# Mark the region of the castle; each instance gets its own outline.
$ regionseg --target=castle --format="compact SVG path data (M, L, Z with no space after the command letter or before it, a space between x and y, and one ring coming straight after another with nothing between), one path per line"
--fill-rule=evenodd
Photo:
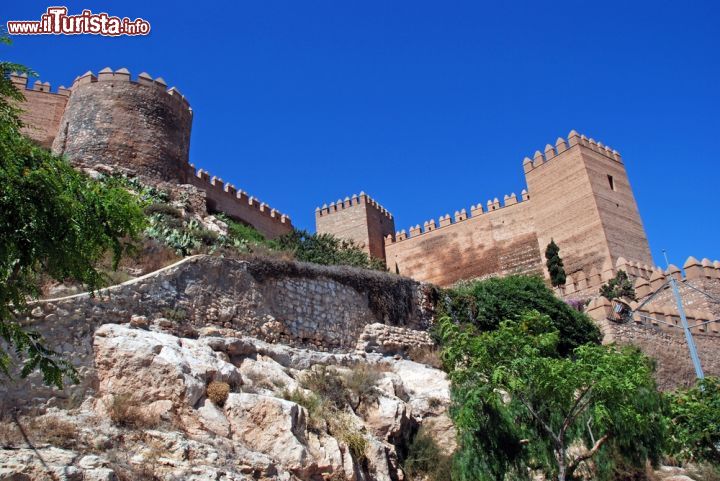
M75 165L91 167L101 163L131 171L150 182L169 182L192 185L204 191L208 212L222 212L239 221L253 226L268 238L274 238L293 230L290 218L245 192L189 163L190 135L193 117L192 110L186 98L174 87L168 89L165 80L142 73L133 81L127 68L114 71L106 67L95 76L91 71L76 78L70 88L60 87L53 93L49 83L38 80L29 88L27 75L11 75L11 80L23 93L26 99L21 108L25 134L40 144L58 154L67 156Z
M515 193L505 195L502 204L498 198L465 209L441 216L436 224L434 219L396 233L392 215L373 199L363 193L315 209L317 230L353 240L362 245L371 255L385 259L389 270L418 279L446 286L463 279L512 274L544 273L544 250L552 239L558 244L571 285L575 279L589 279L578 290L595 287L611 273L621 259L649 272L653 263L647 239L622 158L618 152L572 130L566 140L558 138L554 145L547 144L543 152L536 151L532 159L525 157L523 164L527 186L518 197Z

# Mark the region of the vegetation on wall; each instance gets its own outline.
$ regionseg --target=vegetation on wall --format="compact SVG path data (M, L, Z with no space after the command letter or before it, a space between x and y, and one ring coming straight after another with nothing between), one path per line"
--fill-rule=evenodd
M279 238L277 244L280 249L292 252L297 260L327 265L345 265L380 270L386 270L385 261L371 257L352 241L338 238L330 234L311 234L306 231L296 230Z
M0 371L9 375L11 364L10 349L25 362L20 373L23 378L37 369L41 372L45 383L61 387L65 376L76 377L70 364L45 345L37 333L23 329L14 319L14 312L24 308L28 299L39 296L41 273L57 280L73 279L83 283L91 290L101 285L102 275L96 268L97 262L110 250L115 267L134 239L142 231L145 220L139 203L126 190L94 181L73 169L67 161L39 147L22 135L18 105L24 100L23 95L10 81L9 74L14 71L30 73L24 66L1 61L0 90L0 336L4 345L0 346Z
M566 281L566 274L564 268L563 262L559 254L560 249L552 239L551 242L547 245L545 253L546 261L546 266L549 273L552 286L556 287L564 285Z
M600 294L604 297L610 300L618 298L627 298L634 301L637 300L635 290L632 281L624 270L618 270L615 276L600 288Z

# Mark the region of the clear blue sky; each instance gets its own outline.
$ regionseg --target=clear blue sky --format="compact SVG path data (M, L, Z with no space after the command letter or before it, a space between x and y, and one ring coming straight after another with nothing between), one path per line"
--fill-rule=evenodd
M3 57L29 65L56 88L88 70L127 67L135 75L146 70L184 92L194 110L191 161L291 215L296 227L314 229L314 207L364 189L394 213L398 230L525 187L521 164L523 157L575 129L622 152L657 263L661 263L663 247L671 253L671 261L681 264L688 255L720 259L717 191L720 174L720 8L717 2L546 2L307 1L258 0L229 2L65 2L73 14L84 8L151 21L152 33L144 38L104 38L92 36L16 37L13 47L3 47ZM1 20L38 19L50 2L3 2Z

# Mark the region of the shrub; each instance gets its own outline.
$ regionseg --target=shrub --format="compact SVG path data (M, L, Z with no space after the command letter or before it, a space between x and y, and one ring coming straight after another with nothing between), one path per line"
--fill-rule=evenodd
M230 390L230 386L227 382L213 381L207 386L206 393L207 396L215 405L222 407L227 400L229 396Z
M334 416L329 419L329 430L331 435L345 444L353 458L358 462L362 462L366 457L367 448L369 443L365 436L355 424L352 418L346 413L336 412Z
M336 369L323 365L316 365L300 379L301 385L326 401L334 407L340 409L349 404L349 397L342 378L339 374Z
M144 213L149 216L156 214L161 214L170 217L180 219L182 218L182 213L176 208L169 204L160 202L156 202L151 204L144 208Z
M59 418L51 416L46 416L33 420L30 425L30 429L33 434L32 436L36 441L41 440L55 446L68 449L77 447L80 433L75 424Z
M330 234L311 234L306 231L296 230L277 239L278 248L293 252L297 260L327 265L345 265L386 271L385 263L381 260L375 259L365 253L360 247L350 240L340 239Z
M600 294L604 297L610 300L625 297L633 301L637 300L635 291L632 280L628 276L626 272L619 269L614 278L610 280L600 288Z
M159 420L156 416L149 413L141 403L129 394L121 394L117 395L113 395L110 402L106 405L110 419L116 426L134 429L152 428L159 424Z
M601 337L599 329L588 316L573 309L555 296L540 278L525 276L508 276L508 277L465 283L455 288L445 290L445 302L440 305L441 314L447 314L456 322L473 324L481 331L495 330L503 320L516 320L524 313L533 310L550 317L554 326L560 333L559 351L563 354L567 354L575 348L588 342L599 343Z
M423 479L430 481L449 481L451 478L451 457L443 453L433 438L426 432L424 428L421 428L411 442L408 449L408 454L403 466L405 472L408 476L410 480Z
M682 389L668 395L669 438L668 447L668 454L683 462L708 462L720 467L720 379L708 377L693 387L686 390Z
M356 402L353 408L355 411L363 402L368 403L375 402L378 398L379 392L376 386L378 382L382 377L382 373L381 369L378 365L358 364L347 373L342 376L344 385L349 392L348 398Z
M314 394L306 394L302 389L296 389L292 391L284 389L280 394L282 398L295 403L305 408L308 413L307 425L310 430L316 432L321 432L327 429L327 420L330 416L332 409L323 399Z

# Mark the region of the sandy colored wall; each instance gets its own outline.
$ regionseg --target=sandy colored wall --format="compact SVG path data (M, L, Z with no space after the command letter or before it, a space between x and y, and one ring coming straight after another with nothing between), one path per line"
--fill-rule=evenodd
M36 81L31 89L27 89L27 77L12 75L11 79L13 83L25 95L25 101L18 106L23 110L20 117L24 125L23 133L46 148L50 148L58 132L60 124L68 99L70 92L62 87L55 93L50 92L50 84Z
M403 275L444 286L449 285L461 279L484 277L491 275L505 275L515 273L541 273L541 257L533 226L532 212L530 207L531 201L525 201L496 210L483 213L443 227L386 245L387 262L390 272L398 270Z

